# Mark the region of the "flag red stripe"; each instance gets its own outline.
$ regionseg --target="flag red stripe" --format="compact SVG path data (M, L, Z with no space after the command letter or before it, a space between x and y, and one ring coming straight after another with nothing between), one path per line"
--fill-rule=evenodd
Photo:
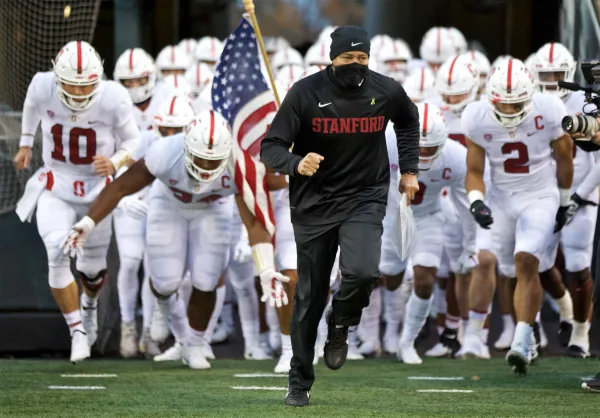
M512 72L513 62L512 58L510 58L508 63L507 80L507 93L512 93Z
M173 116L174 108L177 97L176 96L172 99L169 110L169 115L172 116Z
M246 134L258 123L266 117L269 113L278 111L274 102L271 101L257 109L247 117L241 125L238 131L237 138L238 144L240 144L240 148ZM261 138L249 146L247 151L253 156L257 156L260 150L260 146L262 138Z
M77 73L80 74L82 73L82 50L81 41L77 41L76 43L77 47Z

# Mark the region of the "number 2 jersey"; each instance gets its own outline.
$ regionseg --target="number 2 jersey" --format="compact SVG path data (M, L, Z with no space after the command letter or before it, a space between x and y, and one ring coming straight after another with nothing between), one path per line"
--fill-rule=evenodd
M553 165L551 142L564 135L561 126L562 119L567 113L564 103L557 97L542 93L535 93L532 98L531 111L518 126L510 128L504 127L493 115L487 99L468 104L461 117L461 123L464 134L475 143L484 149L491 168L491 179L493 187L504 193L537 191L556 186L556 177Z
M75 203L91 203L109 180L98 175L95 170L93 156L103 156L109 158L119 149L123 149L132 156L137 154L140 143L140 134L133 117L133 106L130 96L124 87L114 81L100 81L97 87L98 92L90 107L82 111L74 111L65 106L58 96L56 78L54 72L44 72L36 74L30 83L24 103L22 123L22 135L21 145L34 135L40 122L43 141L43 162L48 171L47 189L60 198Z

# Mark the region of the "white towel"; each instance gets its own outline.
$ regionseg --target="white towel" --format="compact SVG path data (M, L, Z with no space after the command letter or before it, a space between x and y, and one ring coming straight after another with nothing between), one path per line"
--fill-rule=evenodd
M402 193L398 207L398 215L396 218L396 229L398 234L400 247L400 254L402 261L405 261L411 253L415 245L417 231L416 222L412 210L408 204L406 194Z
M48 178L48 168L41 167L29 179L26 184L25 190L23 195L17 204L16 209L16 213L22 222L31 222L39 198L41 194L46 187Z

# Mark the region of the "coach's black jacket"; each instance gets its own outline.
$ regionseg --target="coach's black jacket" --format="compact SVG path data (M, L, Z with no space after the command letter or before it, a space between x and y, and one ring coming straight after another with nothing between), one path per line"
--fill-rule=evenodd
M372 70L360 86L355 89L343 89L330 66L324 70L296 82L288 93L261 144L261 160L276 171L290 176L290 198L292 222L305 225L333 223L348 218L356 208L367 203L386 204L389 185L389 163L385 136L385 132L389 119L393 122L397 137L400 172L418 171L419 137L419 118L416 106L412 103L399 83ZM301 159L312 151L324 157L319 169L312 177L300 176L297 171ZM288 151L293 143L293 152Z

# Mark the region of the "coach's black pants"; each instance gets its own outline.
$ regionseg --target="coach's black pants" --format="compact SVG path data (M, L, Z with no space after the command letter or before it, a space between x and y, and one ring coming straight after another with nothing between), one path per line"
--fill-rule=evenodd
M298 259L298 274L291 327L291 336L293 355L289 377L289 388L309 390L314 382L314 374L313 359L318 325L325 308L329 292L329 281L338 247L340 247L340 268L342 275L340 289L333 297L333 316L335 325L354 326L359 324L363 307L368 306L371 292L379 275L378 266L380 258L382 228L382 220L385 213L385 205L371 205L361 208L348 220L326 225L302 225L294 224L294 229Z

